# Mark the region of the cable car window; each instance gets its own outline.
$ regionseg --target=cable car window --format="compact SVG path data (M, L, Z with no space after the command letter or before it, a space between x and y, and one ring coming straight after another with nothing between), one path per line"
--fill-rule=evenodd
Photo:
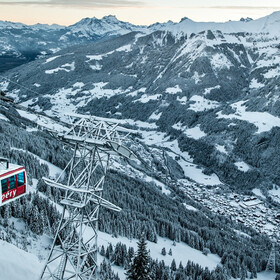
M16 187L16 179L14 174L13 176L9 177L8 181L9 179L9 190L15 189Z
M1 179L2 190L2 194L6 192L7 192L7 179L3 179L2 181Z
M18 187L22 186L23 184L24 186L24 173L22 172L18 174L17 175L17 179Z

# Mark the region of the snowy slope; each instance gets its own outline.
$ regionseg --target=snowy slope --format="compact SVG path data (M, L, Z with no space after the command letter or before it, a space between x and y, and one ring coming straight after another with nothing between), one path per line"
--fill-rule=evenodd
M145 181L154 181L156 185L165 188L163 191L166 195L173 195L173 190L168 183L172 183L168 177L168 172L174 175L172 167L176 166L181 168L181 173L200 184L211 185L221 184L221 182L216 174L211 171L211 173L203 174L204 169L201 165L194 163L194 158L187 151L183 151L178 140L168 136L168 134L161 131L156 131L159 127L160 123L155 120L151 122L124 118L119 122L124 123L128 123L139 128L139 133L138 138L135 144L139 149L139 153L145 161L152 164L147 164L149 170L149 176L144 175L146 170L141 169L137 170L135 166L129 166L129 164L114 164L114 168L132 177ZM184 266L188 259L204 267L215 268L216 265L220 263L220 258L213 254L203 255L201 251L195 250L182 242L178 243L174 246L171 240L158 237L158 242L154 243L148 242L148 248L153 258L160 260L164 260L166 264L170 264L174 257L178 265L181 260ZM216 144L213 154L221 152L225 158L230 151L230 147L226 146L228 143L218 145L206 126L203 124L185 125L183 119L175 119L177 125L173 125L173 129L184 132L182 134L195 143L198 141L203 141L210 136L210 140ZM100 232L98 242L99 246L103 244L107 245L110 243L114 245L118 242L126 243L127 247L131 246L136 249L136 240L123 237L113 238L111 235ZM40 117L38 120L35 115L29 112L28 114L22 110L14 110L22 117L31 119L35 123L39 123ZM249 173L251 170L244 170L245 162L238 158L234 158L236 164L238 163L235 169L240 171L240 173ZM190 183L187 179L179 180L180 175L173 180L173 187L179 187L175 184L181 183L181 187ZM167 96L183 93L175 89L182 88L175 85L172 87L163 87L176 90L168 90ZM190 211L198 210L193 215L199 215L201 210L190 205L181 203ZM44 117L39 124L46 127L56 125L56 123L51 124ZM167 250L172 249L172 256L168 255L164 256L160 253L164 246ZM41 163L45 163L53 169L53 175L59 170L37 156ZM245 113L245 109L241 111L240 106L229 108L232 110L236 109L236 115ZM82 88L86 83L80 82L78 85L75 80L74 88ZM191 109L186 111L199 114L206 114L206 112L198 110L197 112ZM145 91L137 91L135 98L140 99L140 94L146 94ZM32 255L26 258L28 268L29 259L32 259ZM114 267L121 275L122 269ZM45 248L44 253L48 247L42 244L41 248ZM165 180L160 180L163 173L165 176ZM31 252L38 255L38 250ZM214 112L211 116L217 118ZM25 277L25 270L21 277ZM141 142L147 145L142 147ZM216 113L222 108L217 108ZM5 251L0 248L0 253ZM236 118L230 118L231 122ZM218 203L214 207L220 207ZM204 146L200 144L199 149ZM198 187L196 193L200 192ZM145 149L146 153L140 150ZM32 280L31 277L25 280ZM69 91L70 95L74 91ZM166 114L163 110L162 115ZM208 189L202 186L202 189ZM57 58L50 62L56 61ZM165 102L171 101L167 99ZM49 113L53 113L50 109ZM225 111L223 114L229 113ZM156 116L161 115L155 113ZM130 89L130 92L135 92ZM16 255L19 252L15 251ZM160 175L158 171L162 172ZM71 105L75 108L74 104ZM163 149L166 149L164 153Z
M26 252L7 242L0 240L0 269L1 273L0 278L4 280L37 280L43 267L36 256L32 254Z
M186 244L182 242L177 242L173 246L173 241L166 238L158 237L157 243L147 241L147 248L150 252L150 255L153 259L164 260L165 264L170 266L173 259L174 259L178 265L181 261L185 265L189 260L200 265L205 268L207 267L212 270L220 263L220 259L217 255L209 254L206 256L200 251L192 248ZM115 238L108 234L99 231L98 242L100 248L103 244L105 248L111 243L114 246L119 242L126 244L127 248L132 247L137 251L137 244L138 240L134 239L127 239L129 238L119 236ZM161 253L162 247L166 248L167 253L172 248L172 256L168 255L163 256Z

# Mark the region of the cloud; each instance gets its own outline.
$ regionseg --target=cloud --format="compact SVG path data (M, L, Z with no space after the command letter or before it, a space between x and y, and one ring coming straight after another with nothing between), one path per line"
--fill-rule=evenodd
M72 6L81 7L105 8L108 7L137 7L145 5L145 2L140 1L136 0L82 0L44 0L10 0L2 1L0 0L0 5L38 5L43 6L41 5L56 6L65 6L74 7Z
M278 6L210 6L208 7L199 7L197 8L212 9L222 9L243 10L248 10L253 9L257 10L266 9L275 9L273 10L279 9L280 11L280 6L276 7Z

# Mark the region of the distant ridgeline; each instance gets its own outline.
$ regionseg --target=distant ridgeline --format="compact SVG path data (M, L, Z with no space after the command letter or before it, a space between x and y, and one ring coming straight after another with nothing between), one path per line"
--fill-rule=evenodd
M225 34L236 33L238 36L243 33L253 33L277 35L277 20L279 20L279 12L275 12L269 16L255 20L248 18L241 18L240 21L231 21L223 23L215 23L195 22L185 17L178 24L171 21L164 23L158 23L148 26L139 26L126 22L120 21L114 16L106 16L101 19L94 18L85 18L75 24L70 26L48 25L41 24L29 25L18 23L0 21L0 38L3 43L0 47L0 73L18 66L38 58L53 54L70 46L76 46L109 39L133 32L141 32L145 34L161 31L169 32L175 35L179 38L184 34L191 37L205 30L209 30L207 37L210 40L216 37L210 32L219 30ZM229 40L221 35L224 43L236 44L239 41ZM257 34L252 40L258 42Z

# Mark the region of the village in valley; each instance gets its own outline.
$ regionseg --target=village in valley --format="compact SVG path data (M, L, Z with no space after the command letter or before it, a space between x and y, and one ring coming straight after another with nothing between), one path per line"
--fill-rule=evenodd
M280 239L279 228L280 214L276 207L274 207L266 201L266 199L258 189L254 191L257 195L254 196L237 194L228 190L228 195L225 194L224 186L212 188L207 188L201 185L188 183L188 184L181 185L181 189L192 199L196 202L200 203L211 211L220 215L224 215L246 226L254 228L258 232L266 234L272 238ZM184 205L190 210L198 211L195 207L188 205Z

